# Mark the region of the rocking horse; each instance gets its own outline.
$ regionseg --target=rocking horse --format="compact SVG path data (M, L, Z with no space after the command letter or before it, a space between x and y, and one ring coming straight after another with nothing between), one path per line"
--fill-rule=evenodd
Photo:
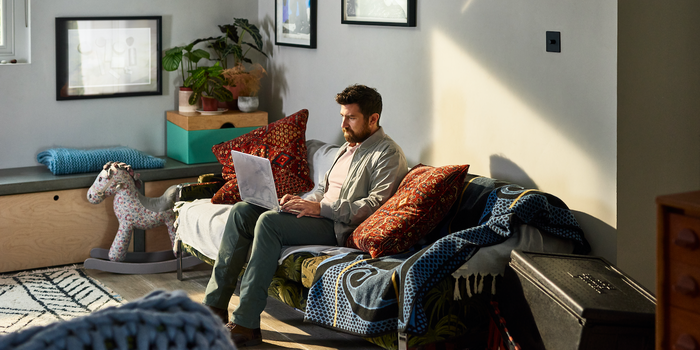
M85 268L125 274L144 274L177 271L176 253L171 250L145 253L141 252L127 253L134 229L148 230L163 225L167 226L172 245L175 239L175 230L174 226L175 216L173 208L177 190L177 185L170 186L161 197L153 198L146 197L138 190L143 185L129 164L115 162L107 162L87 193L87 198L90 203L95 204L101 203L107 196L114 196L113 208L119 222L119 228L109 250L98 248L91 249L90 256L84 263ZM193 266L198 264L189 257L182 260L183 265Z

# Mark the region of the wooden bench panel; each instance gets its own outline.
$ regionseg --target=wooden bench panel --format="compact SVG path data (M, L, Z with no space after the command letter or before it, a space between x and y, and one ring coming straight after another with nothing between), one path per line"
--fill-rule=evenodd
M113 197L106 198L102 203L95 205L86 201L87 189L73 189L0 196L0 272L5 272L76 263L81 263L88 257L91 247L109 248L118 228L118 222L112 210Z
M81 263L89 257L90 249L95 248L109 249L118 229L119 224L113 210L113 196L107 197L102 203L92 204L87 201L87 188L0 196L0 273L76 263ZM165 225L146 231L146 251L150 252L171 249L171 243ZM159 197L169 186L185 182L197 182L197 177L145 182L145 196L150 197Z

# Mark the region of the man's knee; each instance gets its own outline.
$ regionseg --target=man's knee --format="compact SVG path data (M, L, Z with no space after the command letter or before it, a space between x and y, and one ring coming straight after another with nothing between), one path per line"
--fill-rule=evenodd
M259 213L255 206L252 205L245 202L239 202L234 204L229 213L229 216L226 225L225 234L233 234L234 232L243 237L250 239L252 239L256 223Z
M260 214L260 207L242 201L234 204L230 212L229 216L229 220L233 219L237 220L241 222L255 222Z
M231 209L231 215L246 215L246 216L253 211L253 207L249 203L242 201L241 201L234 204Z
M281 224L280 221L280 213L273 211L266 211L259 217L255 227L256 234L277 235Z

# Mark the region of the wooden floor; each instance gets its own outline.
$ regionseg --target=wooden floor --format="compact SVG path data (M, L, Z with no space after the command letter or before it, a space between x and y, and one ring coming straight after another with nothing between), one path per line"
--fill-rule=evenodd
M250 349L307 349L311 350L324 349L381 349L381 348L353 335L337 332L318 326L303 322L303 313L270 297L267 306L261 317L261 325L264 343ZM205 264L201 264L184 272L182 281L177 280L175 272L169 273L145 275L123 275L108 273L96 270L86 270L88 275L98 280L128 301L140 298L155 290L184 290L192 300L199 302L203 300L205 287L211 274L211 267ZM238 298L235 294L229 305L229 312L233 311L238 304Z

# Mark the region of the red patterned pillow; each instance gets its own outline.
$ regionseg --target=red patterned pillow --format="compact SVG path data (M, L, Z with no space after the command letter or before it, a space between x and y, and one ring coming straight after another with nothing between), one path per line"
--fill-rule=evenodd
M230 153L234 150L270 159L279 198L285 194L295 194L310 191L314 186L308 165L305 135L308 116L308 110L304 109L294 114L226 142L215 145L211 148L219 162L223 165L222 174L227 183L217 191L211 201L215 204L232 204L241 201L237 181Z
M469 165L455 165L439 167L433 167L419 164L410 171L402 181L396 193L374 213L355 229L346 242L347 246L354 247L370 253L373 258L400 253L411 247L438 225L459 196Z

